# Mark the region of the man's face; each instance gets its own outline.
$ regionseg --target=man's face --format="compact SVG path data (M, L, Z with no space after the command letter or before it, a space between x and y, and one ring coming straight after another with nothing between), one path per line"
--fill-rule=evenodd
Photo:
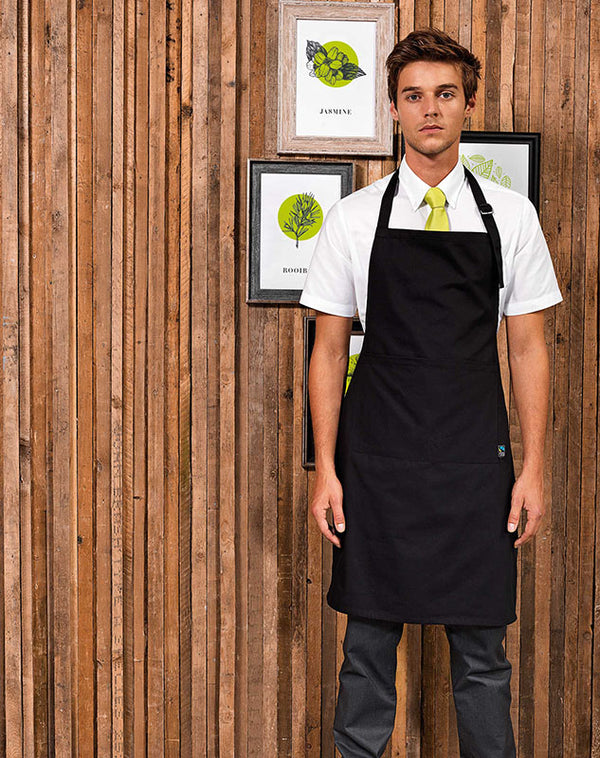
M390 109L393 118L399 122L405 140L407 152L411 149L423 155L433 156L452 149L458 150L458 144L465 119L473 110L475 103L474 97L466 104L460 68L451 62L420 61L407 64L399 73L396 104L392 103Z

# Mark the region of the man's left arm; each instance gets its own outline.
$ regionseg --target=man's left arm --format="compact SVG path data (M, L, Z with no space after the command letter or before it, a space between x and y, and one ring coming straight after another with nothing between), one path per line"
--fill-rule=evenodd
M525 544L536 534L545 511L543 487L544 455L549 389L549 360L544 334L544 310L521 315L506 316L509 363L513 393L520 423L523 448L523 468L513 487L511 506L507 527L510 532L516 530L523 507L527 512L526 529L514 543L515 547Z

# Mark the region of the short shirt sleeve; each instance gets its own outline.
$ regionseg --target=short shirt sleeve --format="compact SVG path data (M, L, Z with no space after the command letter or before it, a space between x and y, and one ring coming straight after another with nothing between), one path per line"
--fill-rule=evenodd
M535 208L528 198L523 207L518 243L512 266L512 275L508 283L506 297L504 304L504 314L508 316L524 314L544 309L562 301L562 298L547 244L543 234Z
M300 304L328 314L349 317L354 316L357 309L352 263L347 231L339 200L329 210L319 233L300 299Z

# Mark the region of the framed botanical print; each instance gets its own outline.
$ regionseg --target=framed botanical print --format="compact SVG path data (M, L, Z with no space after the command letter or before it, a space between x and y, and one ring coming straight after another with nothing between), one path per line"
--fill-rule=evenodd
M294 162L251 160L248 165L248 193L249 203L248 236L248 303L297 303L300 297L317 238L327 212L336 201L353 191L353 164L348 162L333 163L300 161Z
M320 2L316 0L280 0L278 147L279 153L391 155L393 150L393 121L390 115L385 60L394 45L394 5L390 3Z
M506 132L482 132L466 131L461 134L460 149L460 158L464 165L477 176L481 176L518 192L529 198L539 211L540 153L540 133Z

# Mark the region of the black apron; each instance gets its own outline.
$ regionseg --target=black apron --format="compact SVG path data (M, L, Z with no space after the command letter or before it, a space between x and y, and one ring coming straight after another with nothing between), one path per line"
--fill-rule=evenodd
M340 612L409 623L499 625L516 621L516 534L507 531L514 472L497 348L498 289L503 286L500 241L492 213L474 176L464 169L487 232L445 232L388 228L399 172L394 171L383 197L369 264L365 337L349 388L342 401L335 456L337 473L342 485L346 531L339 533L341 548L333 547L332 576L326 602Z

